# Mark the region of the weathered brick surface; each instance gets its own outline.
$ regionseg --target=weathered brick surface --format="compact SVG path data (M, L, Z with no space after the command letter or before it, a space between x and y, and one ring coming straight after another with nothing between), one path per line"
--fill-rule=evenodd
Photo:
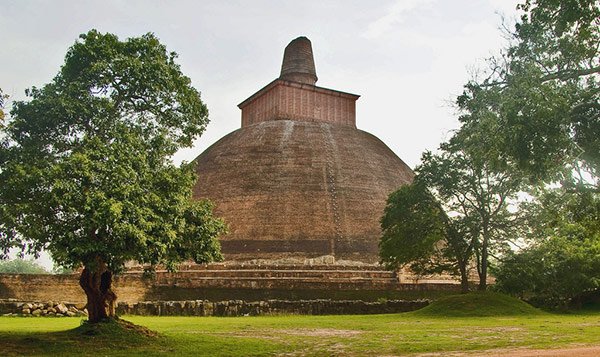
M194 198L210 198L216 205L216 214L222 216L229 225L230 233L221 239L223 251L227 260L243 260L260 258L271 259L290 257L315 257L329 254L341 259L374 262L378 261L379 222L388 195L402 185L411 182L413 175L412 170L382 142L372 135L348 126L287 120L262 122L242 128L229 134L210 147L196 159L199 179L194 189Z
M317 79L311 42L305 37L298 37L289 43L285 48L281 71L280 78L287 80L314 85L316 83Z
M242 128L258 123L271 120L292 120L314 122L321 122L356 127L356 101L360 96L286 80L277 79L239 105L242 111Z
M119 300L130 303L153 300L189 300L208 299L216 302L225 299L239 299L248 301L272 299L312 299L319 298L342 299L377 299L378 297L397 298L404 296L427 296L430 292L457 291L460 287L457 281L405 281L401 283L393 273L370 267L316 266L251 266L214 264L205 266L193 266L193 270L184 270L174 273L159 271L153 276L145 276L140 272L134 271L117 276L113 285ZM85 296L78 284L78 275L22 275L0 274L0 299L17 299L27 301L67 301L76 303L85 301Z

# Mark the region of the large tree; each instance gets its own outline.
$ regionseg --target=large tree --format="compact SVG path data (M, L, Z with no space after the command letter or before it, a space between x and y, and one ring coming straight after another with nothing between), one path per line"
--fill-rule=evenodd
M118 273L127 261L134 260L152 265L163 264L170 268L182 260L206 262L221 258L217 236L224 231L224 222L212 216L212 206L208 201L192 201L192 187L196 179L191 164L174 165L169 158L180 148L191 145L193 140L202 133L208 121L208 112L197 91L175 62L176 54L167 50L153 34L121 41L114 35L92 31L85 34L68 50L64 65L49 84L28 91L30 101L14 103L10 119L3 131L0 156L0 245L4 258L12 247L31 255L46 249L58 264L70 268L82 268L80 284L86 294L90 323L114 316L115 295L111 288L113 274Z
M493 170L521 176L529 180L531 193L537 201L528 207L528 215L537 217L528 226L529 247L519 252L511 252L505 257L496 274L503 289L514 293L527 294L554 304L561 299L565 301L586 290L598 288L596 273L597 265L593 263L600 230L598 224L581 225L581 222L598 222L598 212L593 204L600 201L600 3L596 0L526 0L519 8L523 14L509 33L510 41L500 54L489 60L489 67L482 76L469 82L457 102L461 113L460 120L462 124L454 139L467 152L485 162ZM548 191L548 187L560 187L554 191Z
M459 133L467 149L486 157L489 163L506 170L518 170L534 182L545 181L563 181L578 177L582 170L592 175L593 180L583 180L597 187L600 173L600 90L599 83L600 63L600 4L597 0L528 0L518 7L522 12L522 16L508 35L511 41L500 53L488 62L490 66L479 78L475 78L465 86L464 92L457 100L462 113L460 119L463 124Z

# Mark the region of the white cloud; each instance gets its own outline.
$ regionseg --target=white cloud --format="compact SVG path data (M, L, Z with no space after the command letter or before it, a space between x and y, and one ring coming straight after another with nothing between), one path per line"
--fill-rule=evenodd
M416 9L428 6L436 0L397 0L387 14L370 23L367 28L366 32L362 34L363 37L369 39L376 39L387 33L396 25L402 23L405 19L408 13Z

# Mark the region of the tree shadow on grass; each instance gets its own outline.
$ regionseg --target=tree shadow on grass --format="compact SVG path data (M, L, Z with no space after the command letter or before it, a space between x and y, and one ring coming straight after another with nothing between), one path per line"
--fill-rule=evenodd
M146 328L123 320L114 320L95 324L83 323L74 329L52 332L8 332L0 333L0 349L2 356L47 355L82 355L112 353L128 354L128 351L135 350L135 354L143 354L148 351L169 353L169 350L164 348L165 344L165 338Z

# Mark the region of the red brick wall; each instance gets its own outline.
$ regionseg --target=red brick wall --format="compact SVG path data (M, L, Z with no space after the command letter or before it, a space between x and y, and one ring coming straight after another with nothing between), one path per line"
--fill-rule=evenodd
M254 266L233 266L229 269L223 265L216 264L196 271L184 271L176 273L158 272L152 277L144 277L142 273L126 273L116 276L113 286L119 301L131 302L163 300L189 300L208 299L212 301L229 300L242 300L255 301L276 298L280 299L325 298L335 299L341 296L345 299L374 300L379 297L398 298L404 296L412 298L438 295L445 291L458 291L460 285L457 281L449 280L415 282L411 281L400 283L390 272L374 270L370 267L360 270L354 266L344 270L337 266L315 268L310 266L296 266L295 270L284 267ZM76 303L86 302L85 294L79 286L77 274L71 275L24 275L0 274L0 299L17 299L23 301L66 301Z
M355 128L356 117L355 104L358 96L319 87L282 80L276 80L241 104L242 114L242 127L270 120L291 120L317 122L324 122L348 126Z

